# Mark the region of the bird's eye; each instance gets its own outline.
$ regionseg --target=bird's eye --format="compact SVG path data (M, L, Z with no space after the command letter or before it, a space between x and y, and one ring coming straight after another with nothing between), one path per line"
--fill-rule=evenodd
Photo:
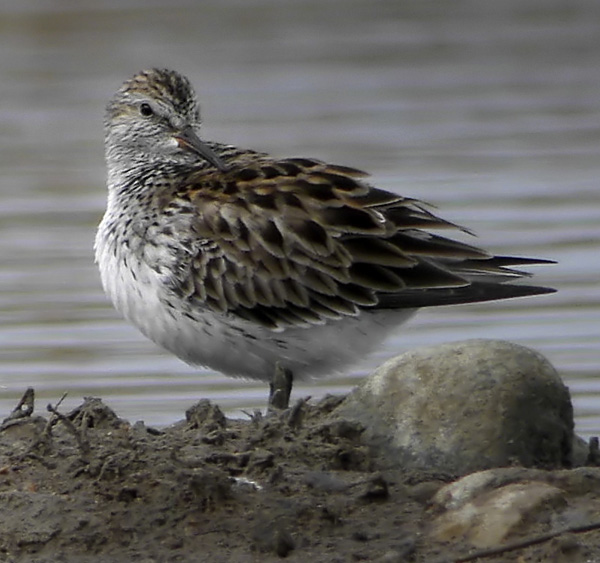
M147 117L148 117L154 114L152 107L147 103L142 103L140 106L140 112L142 116Z

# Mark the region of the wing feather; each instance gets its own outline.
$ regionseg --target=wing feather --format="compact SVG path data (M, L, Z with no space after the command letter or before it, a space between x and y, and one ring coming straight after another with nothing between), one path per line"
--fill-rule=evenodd
M429 232L437 229L469 231L433 214L423 202L374 188L365 181L367 175L359 170L303 158L275 160L259 153L247 153L229 159L230 168L225 172L206 169L196 171L179 186L171 203L174 209L182 207L182 199L193 208L192 227L197 239L188 248L175 275L168 282L172 290L185 295L194 306L202 306L219 313L231 314L276 331L295 326L308 326L359 314L363 308L402 308L484 300L548 292L547 288L524 286L497 286L528 274L507 266L546 262L541 260L494 256L482 249Z

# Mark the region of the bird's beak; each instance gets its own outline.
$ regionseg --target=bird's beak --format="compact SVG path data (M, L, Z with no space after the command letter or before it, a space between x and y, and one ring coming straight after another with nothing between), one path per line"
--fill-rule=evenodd
M174 138L178 143L180 147L191 151L204 159L214 166L220 171L226 171L227 167L223 161L203 142L199 138L192 127L187 127L174 135Z

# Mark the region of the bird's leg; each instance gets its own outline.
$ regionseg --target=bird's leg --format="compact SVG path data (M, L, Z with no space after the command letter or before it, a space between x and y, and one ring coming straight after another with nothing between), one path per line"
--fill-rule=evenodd
M289 401L293 383L293 375L292 371L284 367L277 361L270 384L270 391L268 405L268 411L288 409Z

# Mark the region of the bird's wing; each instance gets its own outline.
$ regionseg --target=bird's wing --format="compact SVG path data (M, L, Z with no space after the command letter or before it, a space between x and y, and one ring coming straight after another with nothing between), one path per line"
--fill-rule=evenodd
M292 326L306 326L357 314L364 308L410 308L439 304L477 301L545 292L543 288L511 286L509 292L493 291L499 284L527 274L506 268L507 265L538 262L534 260L494 257L484 250L431 233L430 229L463 229L434 215L424 203L371 187L365 180L366 174L361 171L308 159L273 160L263 155L254 154L231 160L228 172L200 170L188 177L177 192L178 209L182 200L197 213L192 227L198 243L178 289L188 299L217 312L228 313L276 330Z

